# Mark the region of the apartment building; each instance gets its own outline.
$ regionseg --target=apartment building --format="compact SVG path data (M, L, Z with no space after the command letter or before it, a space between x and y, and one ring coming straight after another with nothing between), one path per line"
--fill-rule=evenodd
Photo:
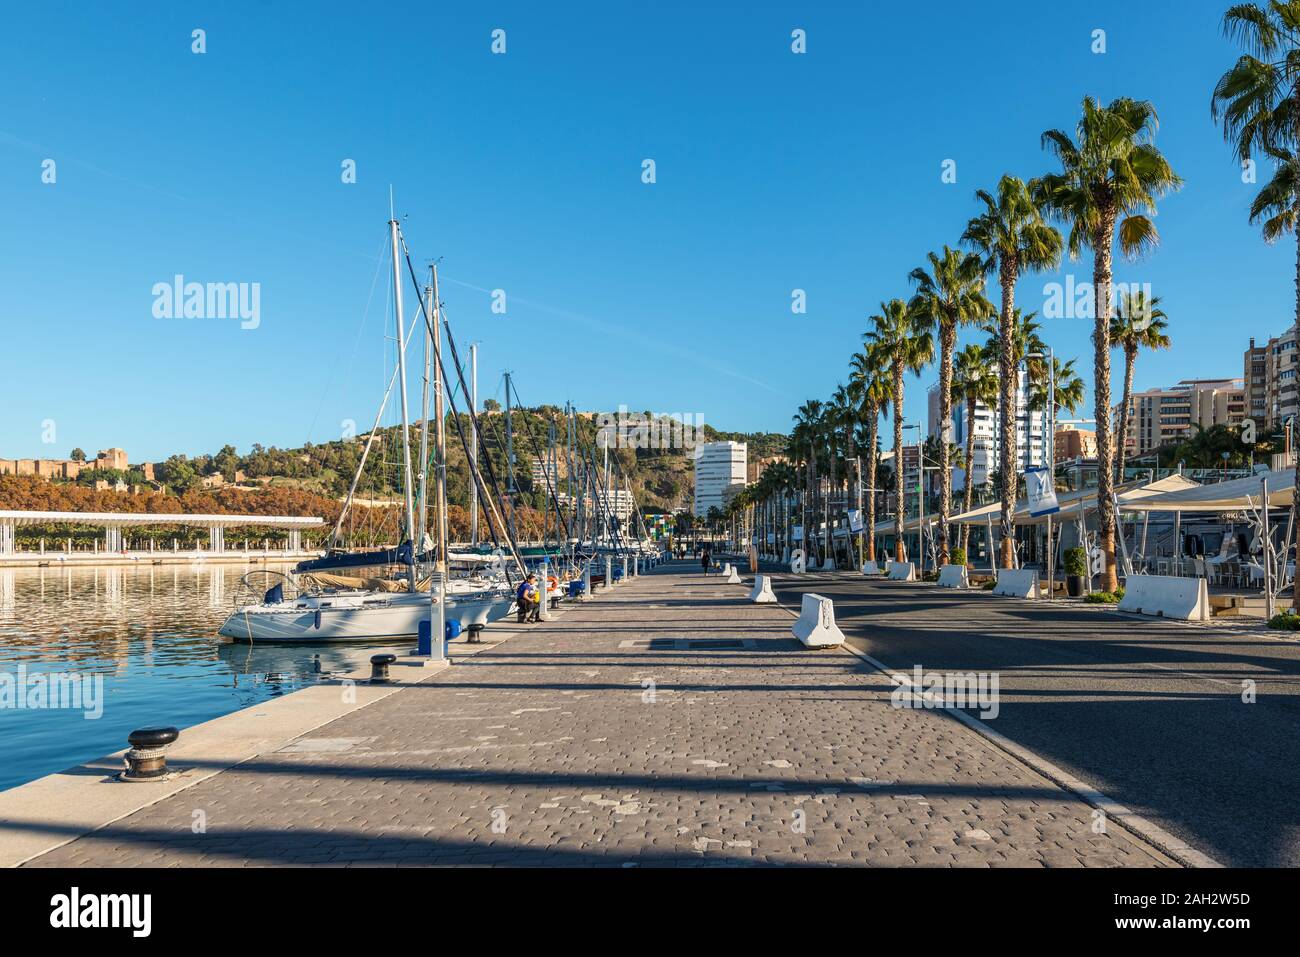
M1240 424L1245 416L1247 390L1242 379L1187 379L1170 388L1158 388L1135 393L1129 399L1129 428L1125 443L1126 460L1144 455L1166 445L1182 440L1193 431L1193 424L1205 429L1218 425L1234 426ZM1117 404L1113 410L1117 428L1122 404Z
M696 517L705 516L710 508L724 509L732 496L745 485L747 474L747 443L724 441L697 445L694 453L695 475L694 507L693 512Z
M1280 425L1300 408L1300 395L1297 391L1296 377L1298 356L1297 351L1297 331L1294 326L1279 336L1270 338L1264 346L1258 346L1253 338L1244 355L1244 372L1243 385L1246 395L1247 416L1253 419L1261 430Z
M973 415L968 423L966 403L953 403L949 442L964 451L968 432L973 431L974 439L970 474L976 487L987 483L992 472L997 471L1001 452L1001 418L997 410L980 402L976 403ZM1047 412L1028 410L1030 394L1027 374L1021 369L1016 396L1016 458L1018 471L1047 464ZM938 385L929 389L928 400L929 415L928 434L936 436L944 433L939 420ZM954 473L954 488L964 488L965 475L959 470Z

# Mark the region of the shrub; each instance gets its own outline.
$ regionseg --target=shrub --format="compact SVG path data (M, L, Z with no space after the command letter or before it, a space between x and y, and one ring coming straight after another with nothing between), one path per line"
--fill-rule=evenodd
M1084 600L1089 603L1118 604L1124 597L1125 589L1121 587L1112 592L1094 592L1085 596Z
M1066 550L1064 554L1064 570L1067 575L1074 576L1087 576L1088 570L1086 550L1081 547L1075 547Z
M1271 629L1293 631L1300 631L1300 615L1291 609L1287 609L1273 616L1268 622L1267 627Z
M996 579L991 579L984 582L981 586L981 590L991 590L996 587L997 583Z
M966 550L959 548L953 548L950 552L949 563L955 565L967 565Z

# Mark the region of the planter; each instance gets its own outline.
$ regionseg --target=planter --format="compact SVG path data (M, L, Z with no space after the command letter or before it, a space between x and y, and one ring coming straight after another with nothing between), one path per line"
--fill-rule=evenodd
M1066 579L1067 593L1069 597L1075 598L1082 597L1086 590L1086 580L1084 576L1080 575L1068 575Z

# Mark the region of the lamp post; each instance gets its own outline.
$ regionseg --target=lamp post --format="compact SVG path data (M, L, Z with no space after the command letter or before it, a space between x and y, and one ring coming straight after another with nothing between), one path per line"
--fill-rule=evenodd
M1031 353L1026 355L1026 359L1035 358L1045 358L1048 369L1047 415L1045 442L1048 465L1048 480L1051 484L1051 489L1055 494L1055 367L1053 350L1048 346L1045 353ZM1054 526L1050 512L1046 517L1046 568L1048 583L1048 601L1053 599L1055 567L1052 530ZM1026 469L1028 466L1032 441L1028 413L1026 419L1027 438L1026 445ZM1028 379L1028 365L1026 365L1026 376Z
M911 423L903 422L902 430L913 429L917 431L918 468L918 483L917 487L918 499L918 524L917 528L918 540L918 553L923 554L921 547L921 528L923 520L924 499L923 490L924 469L923 464L923 444L921 434L921 425L917 423ZM904 482L902 456L903 450L899 449L899 461L895 463L897 471L896 480L899 485ZM902 523L905 527L906 515L905 510L902 519Z

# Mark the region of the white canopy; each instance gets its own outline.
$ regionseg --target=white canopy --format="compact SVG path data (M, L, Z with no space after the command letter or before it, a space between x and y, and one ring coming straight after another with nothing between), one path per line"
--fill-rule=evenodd
M1214 484L1200 485L1179 490L1171 490L1129 501L1121 497L1120 507L1125 510L1227 513L1261 507L1264 485L1266 481L1270 508L1288 508L1292 505L1295 483L1295 469L1292 468Z
M1184 476L1175 474L1149 483L1123 485L1117 496L1121 509L1138 507L1153 510L1145 501L1157 497L1200 490L1201 486ZM1097 504L1097 489L1088 489L1058 492L1059 512L1053 514L1059 518L1078 513L1081 504L1085 511L1096 509ZM995 523L999 520L1001 503L993 502L950 517L950 523L984 525L991 517ZM1012 521L1017 525L1045 524L1047 516L1033 516L1029 514L1027 499L1016 502ZM876 532L887 534L895 530L894 520L876 523ZM915 532L919 521L914 515L904 522L904 532ZM924 517L924 522L930 526L938 522L937 512ZM1256 481L1256 500L1258 500L1258 481Z

